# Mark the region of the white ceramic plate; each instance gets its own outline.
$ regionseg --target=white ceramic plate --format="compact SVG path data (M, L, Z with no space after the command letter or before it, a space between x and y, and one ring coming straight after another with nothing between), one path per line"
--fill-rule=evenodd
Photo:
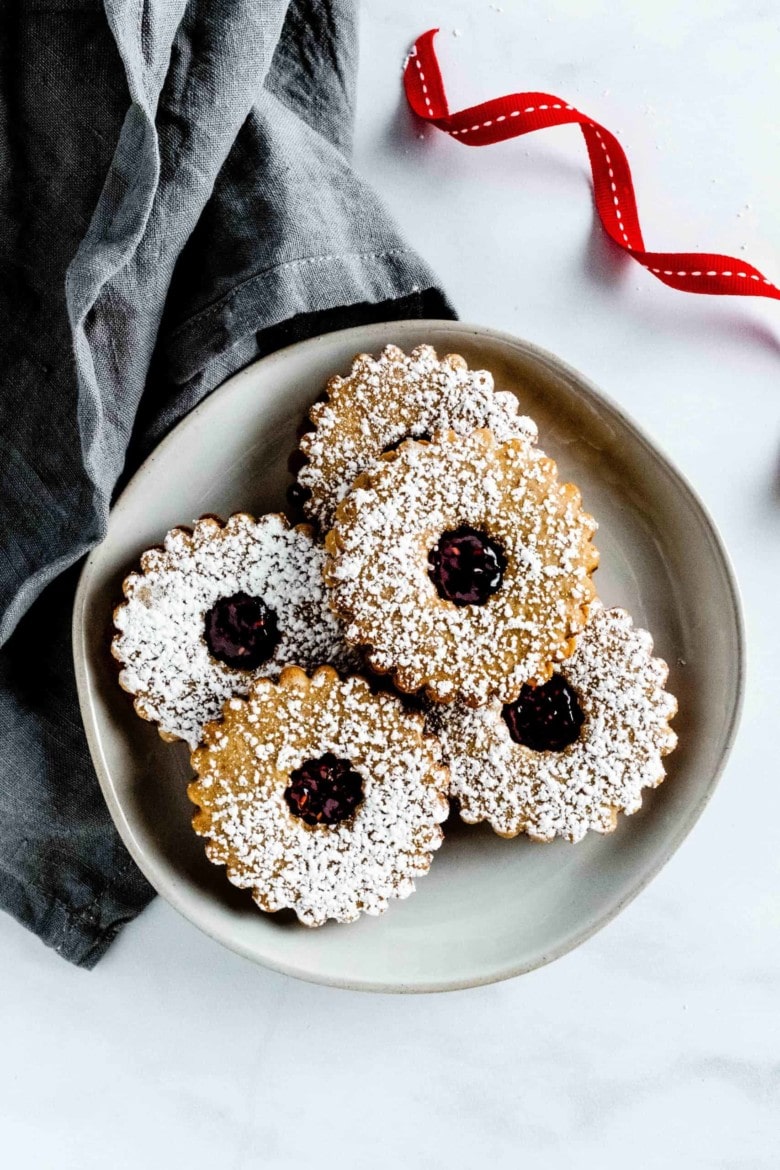
M367 326L313 339L272 355L232 378L178 426L137 473L113 509L106 539L85 564L74 611L74 651L82 712L95 765L108 806L127 847L151 883L182 914L218 941L253 960L301 978L353 988L401 991L449 989L495 981L531 970L569 951L609 921L649 882L689 832L710 796L735 732L742 694L743 642L738 596L728 560L710 519L684 479L640 431L579 374L545 351L508 335L455 322L406 322ZM598 589L605 603L623 605L654 634L657 652L670 663L670 689L679 697L679 748L668 760L668 781L647 796L643 809L606 837L593 834L577 846L500 840L488 828L453 825L431 869L410 899L393 904L383 917L312 930L261 911L204 856L204 844L189 828L193 810L184 792L191 775L186 747L162 743L153 727L136 719L108 650L112 614L122 579L144 549L159 542L169 528L210 512L282 510L288 481L286 463L303 410L317 397L330 373L347 370L356 352L376 352L392 340L407 349L424 340L494 371L497 387L514 390L539 425L541 445L558 460L562 476L580 484L586 507L600 520Z

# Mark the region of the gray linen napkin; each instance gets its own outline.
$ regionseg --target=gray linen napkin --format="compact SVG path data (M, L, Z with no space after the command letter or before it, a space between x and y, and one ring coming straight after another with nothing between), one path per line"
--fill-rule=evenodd
M104 0L60 0L19 7L0 36L0 538L0 740L0 903L69 961L94 966L122 924L142 910L152 893L115 834L92 771L77 706L68 637L78 559L101 539L115 488L168 429L227 376L260 355L307 335L372 320L453 315L431 272L404 243L373 193L349 166L357 42L352 0Z

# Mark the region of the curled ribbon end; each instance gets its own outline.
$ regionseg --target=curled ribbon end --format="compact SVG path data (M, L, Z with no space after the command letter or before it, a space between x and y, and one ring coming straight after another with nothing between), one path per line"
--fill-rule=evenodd
M433 46L433 41L440 29L433 27L418 37L405 62L403 76L406 96L410 106L417 115L427 121L435 122L448 115L448 106L438 63Z

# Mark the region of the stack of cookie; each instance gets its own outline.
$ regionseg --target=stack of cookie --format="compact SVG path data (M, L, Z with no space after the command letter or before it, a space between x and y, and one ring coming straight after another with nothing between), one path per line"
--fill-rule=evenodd
M555 464L538 446L537 429L510 392L495 390L490 372L469 370L464 359L421 346L408 355L391 345L376 358L361 354L346 377L334 377L311 412L293 463L298 477L291 497L309 522L291 526L281 515L204 517L191 529L174 529L124 583L124 601L115 612L114 654L139 716L156 722L164 739L184 739L193 751L195 830L208 839L207 854L266 911L291 907L308 926L382 912L391 898L408 896L440 845L451 798L467 824L487 821L500 836L579 841L589 829L608 833L664 776L662 758L676 743L668 724L677 704L664 688L668 668L652 654L652 639L621 610L604 608L594 595L595 522L583 509L577 487L560 482Z

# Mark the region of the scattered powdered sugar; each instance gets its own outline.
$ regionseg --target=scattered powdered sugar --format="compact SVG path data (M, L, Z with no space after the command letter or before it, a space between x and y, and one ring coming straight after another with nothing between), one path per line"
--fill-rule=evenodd
M324 551L314 540L308 525L291 528L281 514L266 515L258 520L238 513L223 525L210 517L198 521L192 532L177 528L166 535L164 547L144 553L141 573L131 575L124 584L126 602L115 611L114 624L118 632L111 649L123 665L119 683L136 698L136 710L144 718L157 722L164 735L185 740L192 748L199 742L204 724L218 716L225 700L235 694L245 694L258 675L277 677L284 664L295 663L310 668L325 662L346 669L358 661L344 642L339 624L328 603L328 593L322 574ZM204 636L204 616L217 600L242 591L263 600L276 613L281 639L270 659L252 672L233 669L211 657Z
M363 677L340 678L329 668L319 669L311 679L294 667L283 672L278 684L260 679L245 700L226 705L223 722L207 726L203 745L191 758L200 779L190 786L189 796L202 810L192 822L198 834L209 838L208 857L217 864L226 864L229 880L241 888L250 888L258 905L269 912L291 907L305 925L318 926L330 918L346 923L365 913L376 916L387 908L389 898L404 898L414 891L416 877L427 872L443 836L439 825L448 815L448 772L441 764L439 741L423 734L422 716L406 711L397 696L373 692ZM309 826L291 812L283 796L293 770L329 752L348 761L363 779L363 799L352 816L338 824Z
M572 650L570 638L584 624L593 591L590 575L598 560L590 539L596 523L582 511L578 489L558 482L554 462L521 438L497 444L488 431L477 431L460 439L452 432L436 434L432 443L408 441L363 476L339 507L335 524L325 541L330 557L325 572L348 641L368 647L369 662L376 671L393 673L395 684L406 693L425 687L430 697L445 703L459 697L477 707L495 696L506 702L515 698L524 682L549 676L553 662ZM439 596L429 575L428 554L443 533L465 524L483 532L501 548L507 563L500 588L482 605L457 606Z
M652 639L646 631L634 628L626 611L604 608L597 602L590 623L579 637L574 655L558 668L576 692L585 717L578 740L560 752L537 752L513 742L498 702L476 711L461 705L428 708L427 727L439 736L451 773L451 795L459 799L462 819L471 824L487 820L500 835L513 836L524 831L536 840L549 841L558 835L576 843L591 829L602 833L614 830L618 810L630 814L640 809L643 788L658 786L665 776L662 758L676 745L676 736L667 723L678 708L674 697L665 690L667 664L652 655Z
M448 355L440 360L431 345L421 345L408 355L391 344L376 359L364 354L356 358L350 375L329 381L327 401L315 404L309 414L317 429L302 436L300 448L307 461L298 475L298 483L312 493L303 506L308 516L318 522L323 533L332 526L336 508L361 472L372 468L382 453L406 438L428 436L443 430L453 430L457 434L467 434L476 429L490 429L499 441L518 437L535 443L538 429L531 419L520 414L518 400L510 391L494 391L492 374L485 370L470 371L460 355Z

